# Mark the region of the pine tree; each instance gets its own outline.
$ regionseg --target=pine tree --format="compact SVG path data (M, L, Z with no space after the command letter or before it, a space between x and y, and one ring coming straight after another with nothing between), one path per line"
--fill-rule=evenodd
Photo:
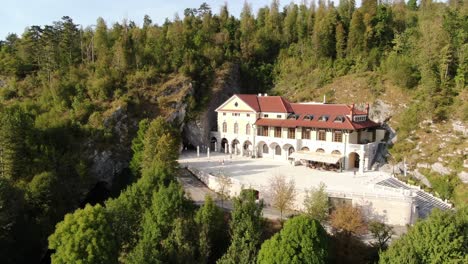
M343 24L340 22L339 21L336 27L336 57L339 59L344 58L346 55L346 32L344 31Z
M357 9L353 14L350 26L350 30L348 35L347 50L347 54L350 56L355 57L361 54L364 50L365 44L365 40L364 35L366 31L361 12Z

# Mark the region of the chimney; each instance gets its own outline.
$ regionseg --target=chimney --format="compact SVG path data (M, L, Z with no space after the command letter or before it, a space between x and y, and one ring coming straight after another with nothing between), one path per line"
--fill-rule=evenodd
M261 97L263 95L260 93L258 93L258 97Z
M323 100L323 104L326 104L326 95L324 95Z
M369 113L369 103L366 103L366 114L368 117Z
M351 121L353 121L354 108L355 104L354 103L351 105L350 114Z

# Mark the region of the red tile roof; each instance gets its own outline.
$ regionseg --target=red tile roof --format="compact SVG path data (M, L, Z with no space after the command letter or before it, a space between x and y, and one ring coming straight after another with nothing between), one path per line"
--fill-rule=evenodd
M246 103L248 105L257 112L260 112L260 106L257 99L257 95L251 94L236 94L236 96Z
M257 112L264 112L287 113L296 114L297 118L285 119L277 119L261 118L256 121L256 125L261 126L301 127L309 127L331 129L340 129L353 130L376 127L380 125L370 120L362 122L352 122L350 115L352 109L354 115L367 115L367 113L350 106L343 104L300 103L291 103L280 96L259 96L252 94L237 94L235 95ZM327 121L318 121L321 116L328 116ZM342 117L344 122L334 122L337 117ZM303 118L307 115L314 117L310 120Z
M247 104L257 112L267 112L284 113L288 113L293 112L289 102L280 96L259 96L251 94L237 94L235 95Z

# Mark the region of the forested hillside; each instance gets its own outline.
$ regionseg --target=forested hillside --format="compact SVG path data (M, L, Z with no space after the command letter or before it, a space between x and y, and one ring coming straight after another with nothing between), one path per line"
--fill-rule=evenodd
M48 25L30 25L22 35L10 34L0 44L0 256L5 263L36 263L45 252L48 237L67 212L72 212L84 201L86 194L96 182L95 155L113 148L113 153L122 154L120 168L128 167L133 147L132 175L126 180L110 178L120 183L113 185L115 198L126 184L137 180L142 169L150 170L152 164L137 160L142 158L143 139L131 142L138 128L137 123L144 118L171 117L178 129L189 119L195 119L209 102L216 73L234 65L239 69L242 92L251 93L265 92L282 95L293 101L321 100L325 94L329 101L348 103L379 102L391 105L390 124L397 131L398 140L391 150L391 162L400 162L405 156L415 167L418 162L433 163L441 159L451 172L443 176L427 169L421 170L432 183L432 188L441 196L461 204L468 202L467 188L456 175L468 171L463 163L467 158L468 141L466 135L453 129L451 123L456 120L466 127L468 119L468 2L463 0L437 3L430 0L390 1L364 0L359 8L353 0L343 0L337 3L321 1L303 4L290 4L281 9L278 0L259 10L252 10L247 2L239 18L232 16L226 6L214 11L206 3L197 8L187 8L182 16L177 16L161 25L154 24L149 16L145 16L140 27L133 21L124 21L110 25L99 17L94 25L79 26L66 16ZM160 235L147 231L135 220L137 231L131 230L133 240L120 244L122 261L137 263L148 246L146 241ZM187 221L200 221L186 216L194 213L193 209L181 210L179 222L166 226L162 235L171 237L170 243L176 243ZM84 217L111 221L101 207L87 207L76 213ZM177 196L178 189L168 184L146 185L161 189L158 193L171 192L185 207L185 200ZM162 199L148 194L135 217L142 217L145 207ZM148 226L155 225L150 214L157 214L158 207L151 207L142 221ZM182 102L186 106L187 116L172 115ZM152 180L172 173L163 171L144 178ZM74 220L70 216L58 229L58 233ZM59 234L50 239L52 247L57 249L61 245L55 243ZM112 251L113 261L101 258L100 262L113 263L118 253ZM178 141L161 147L178 149ZM117 200L112 200L107 205L118 209ZM178 132L166 132L177 139ZM138 185L125 192L137 192ZM107 228L95 232L108 233ZM132 206L133 199L124 206ZM176 228L169 235L168 228ZM69 262L64 258L59 263Z

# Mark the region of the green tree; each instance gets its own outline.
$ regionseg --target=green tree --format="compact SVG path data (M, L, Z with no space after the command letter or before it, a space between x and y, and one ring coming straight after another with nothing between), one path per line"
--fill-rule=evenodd
M365 45L365 41L364 36L366 28L364 23L362 13L357 9L353 14L350 25L350 31L349 29L347 48L347 54L351 56L356 56L360 54L364 51Z
M144 119L139 122L139 128L137 134L133 140L132 141L132 148L133 154L132 159L129 166L132 171L133 175L137 176L140 175L141 171L141 165L143 157L144 145L144 137L149 126L149 122L148 119Z
M234 198L234 208L232 212L232 218L230 223L231 243L227 251L223 257L216 262L219 264L249 264L255 262L261 241L260 241L263 223L262 216L263 203L261 202L257 204L254 192L251 190L243 190L239 197Z
M393 228L389 226L382 222L374 220L369 222L369 230L373 236L377 241L377 242L373 244L381 250L385 250L387 247L387 243L391 238L394 233Z
M224 219L224 214L222 210L216 206L211 196L206 195L204 205L196 212L195 219L199 233L199 241L200 263L211 263L218 259L227 246L226 241L228 241L227 230L227 226Z
M33 128L33 121L30 115L18 106L14 106L4 109L0 114L0 176L11 179L16 180L22 177L26 177L31 172L32 166L32 162L31 158L32 150L31 148L33 144L32 140Z
M153 194L150 207L146 211L143 216L141 231L139 232L140 238L134 249L126 257L127 263L183 263L188 259L194 259L193 250L184 239L194 234L185 232L191 230L184 227L187 214L190 208L188 202L184 196L184 191L177 183L173 182L167 187L161 186L158 191ZM197 241L194 237L191 241Z
M336 57L339 59L344 58L346 54L346 32L344 31L343 24L340 22L339 21L336 27L336 37L335 35L336 41Z
M307 191L304 200L304 205L306 214L310 217L319 221L323 223L328 217L329 210L330 206L329 205L328 196L325 190L327 186L321 182L318 188L313 188L309 191Z
M379 263L464 263L468 262L467 247L468 240L467 235L468 217L468 211L466 206L455 211L444 211L434 210L429 217L416 223L408 232L399 239L392 243L388 250L381 252Z
M23 249L25 245L20 245L20 241L23 241L18 236L18 229L24 228L21 221L21 217L24 211L24 199L21 191L12 185L10 180L0 177L0 232L0 257L2 257L2 261L6 263L18 263L25 257L22 249Z
M78 209L72 214L67 214L62 222L59 223L55 231L49 238L49 248L55 250L51 257L53 263L118 263L117 258L117 245L115 241L114 232L110 225L110 220L105 208L99 205L93 206L88 205L83 209Z
M268 240L265 241L262 245L258 255L257 263L312 263L327 263L328 249L328 244L326 232L319 222L306 216L298 216L286 221L284 228L278 233Z

